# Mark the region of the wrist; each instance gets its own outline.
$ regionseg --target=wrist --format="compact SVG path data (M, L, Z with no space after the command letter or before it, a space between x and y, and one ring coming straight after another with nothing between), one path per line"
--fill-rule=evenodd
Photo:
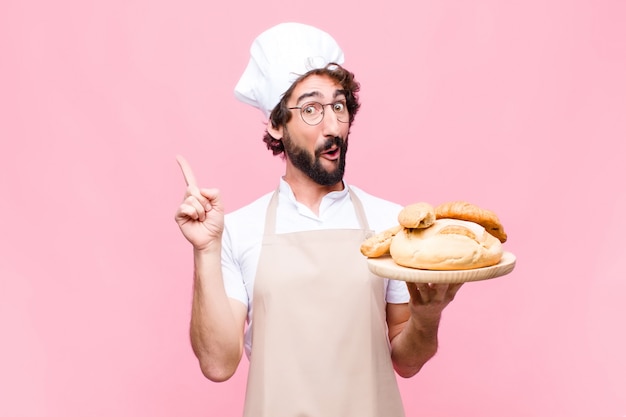
M202 258L206 256L221 255L221 250L222 248L221 241L216 241L210 242L203 246L199 247L194 246L193 249L194 257L198 258Z
M437 334L441 318L441 314L435 315L429 315L413 312L410 317L408 324L418 333L426 336L435 335Z

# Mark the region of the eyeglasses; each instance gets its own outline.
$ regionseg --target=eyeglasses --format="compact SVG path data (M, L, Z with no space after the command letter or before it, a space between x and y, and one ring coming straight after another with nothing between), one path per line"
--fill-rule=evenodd
M289 107L290 110L299 109L303 121L309 125L314 126L320 123L324 117L324 107L330 105L339 122L346 123L349 121L349 114L345 100L340 100L332 103L324 104L317 102L309 102L297 107Z

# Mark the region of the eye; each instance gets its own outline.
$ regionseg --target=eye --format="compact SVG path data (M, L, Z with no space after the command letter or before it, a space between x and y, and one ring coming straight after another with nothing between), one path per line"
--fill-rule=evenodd
M336 113L343 113L346 109L346 103L343 101L340 101L333 103L333 111Z
M306 115L314 115L320 112L319 106L319 104L315 103L307 103L302 106L302 113Z

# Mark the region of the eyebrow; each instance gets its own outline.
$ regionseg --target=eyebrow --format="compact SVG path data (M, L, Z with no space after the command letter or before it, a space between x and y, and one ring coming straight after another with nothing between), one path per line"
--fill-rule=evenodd
M322 94L318 91L314 91L310 92L304 93L298 97L296 104L299 104L302 100L313 97L317 98L321 98ZM346 96L346 90L335 90L334 94L333 95L333 99L335 99L339 96Z

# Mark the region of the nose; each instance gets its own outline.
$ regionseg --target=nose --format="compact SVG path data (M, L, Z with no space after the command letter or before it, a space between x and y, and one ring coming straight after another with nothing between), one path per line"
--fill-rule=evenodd
M341 130L341 125L345 125L339 121L334 111L330 108L325 108L324 115L322 122L323 126L323 132L325 136L340 136Z

